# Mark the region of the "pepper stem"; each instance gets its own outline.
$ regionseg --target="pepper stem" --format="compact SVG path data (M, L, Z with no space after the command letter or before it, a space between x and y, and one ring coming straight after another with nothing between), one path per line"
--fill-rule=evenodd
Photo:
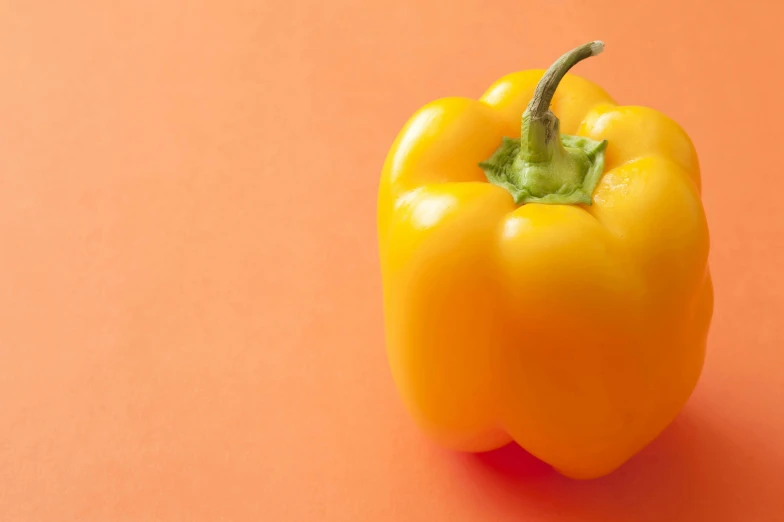
M479 164L486 174L488 181L508 190L517 204L533 203L548 204L592 204L592 194L600 179L604 166L604 152L607 145L607 140L597 141L581 136L560 135L558 119L549 108L558 85L570 68L584 59L601 53L605 45L598 40L575 48L560 57L545 73L538 84L531 100L522 117L521 136L519 140L505 137L495 153L487 160Z
M550 66L541 79L536 88L532 98L528 106L528 110L534 119L542 117L549 111L549 107L558 85L566 73L575 65L586 58L598 55L604 50L604 43L600 41L595 41L580 46L566 53Z
M535 163L551 161L553 151L552 143L558 143L559 131L559 121L549 109L553 97L560 82L568 71L575 65L586 58L600 54L604 48L604 43L600 41L594 41L580 46L564 54L548 68L537 85L532 98L523 116L521 139L521 151L526 160Z

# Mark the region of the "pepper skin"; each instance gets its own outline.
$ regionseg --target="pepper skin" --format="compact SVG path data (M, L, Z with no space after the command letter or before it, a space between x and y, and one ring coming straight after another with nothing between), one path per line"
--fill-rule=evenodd
M378 229L388 361L400 396L418 426L437 443L459 451L484 452L513 441L569 478L590 479L611 473L656 437L680 412L696 385L702 369L713 306L713 290L708 266L709 234L701 199L699 161L689 136L672 120L651 108L617 105L601 87L565 71L585 55L557 71L551 93L532 110L532 99L545 70L530 70L507 75L491 86L479 100L452 97L427 104L408 121L392 145L383 168L378 197ZM529 144L528 166L546 167L553 156L541 147L563 152L558 132L606 146L594 186L588 189L586 202L562 203L580 181L552 189L510 167L508 189L491 182L481 164L495 155L505 137ZM516 203L515 186L521 194L539 194L541 201ZM601 41L581 47L587 57L602 51Z

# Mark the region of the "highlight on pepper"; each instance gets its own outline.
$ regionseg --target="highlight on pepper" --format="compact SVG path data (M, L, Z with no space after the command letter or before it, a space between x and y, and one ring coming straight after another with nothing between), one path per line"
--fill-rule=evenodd
M611 473L654 439L681 412L701 374L713 308L713 292L708 263L709 233L702 202L699 162L693 144L682 128L666 115L646 107L617 104L602 87L568 72L578 62L602 52L602 42L585 43L562 56L549 69L517 71L498 80L477 100L452 96L425 105L409 119L392 145L384 165L379 188L377 220L387 355L398 394L418 426L437 443L459 451L483 452L514 442L570 478L591 479Z

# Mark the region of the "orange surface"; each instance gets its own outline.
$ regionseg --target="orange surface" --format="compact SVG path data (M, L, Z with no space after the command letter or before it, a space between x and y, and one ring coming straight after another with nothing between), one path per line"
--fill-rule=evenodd
M413 1L80 1L8 0L0 9L0 520L19 521L109 520L114 521L541 521L784 520L780 493L784 487L784 296L780 150L784 109L781 87L784 46L779 25L784 9L772 2L755 9L747 2L472 1L454 4ZM378 177L387 148L408 115L430 99L450 95L477 96L498 77L513 70L546 66L566 49L598 37L608 44L605 53L580 65L578 73L603 85L620 103L650 105L677 119L691 135L701 156L717 304L704 376L685 412L660 438L615 474L592 483L565 480L513 447L479 457L444 452L424 439L403 411L389 375L382 343L380 283L375 240L375 200Z

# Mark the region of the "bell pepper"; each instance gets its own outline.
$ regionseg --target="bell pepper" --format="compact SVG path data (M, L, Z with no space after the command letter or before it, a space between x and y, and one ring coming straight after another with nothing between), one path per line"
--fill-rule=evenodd
M684 407L701 375L714 305L708 262L709 232L702 203L699 161L690 138L674 120L651 108L618 105L600 86L567 72L577 62L602 51L604 44L596 40L566 53L547 70L528 70L507 75L491 86L478 100L451 96L425 105L410 118L393 143L384 164L378 192L377 231L382 279L386 350L393 380L414 423L437 443L462 452L484 452L514 442L567 477L586 480L611 473L656 438Z

